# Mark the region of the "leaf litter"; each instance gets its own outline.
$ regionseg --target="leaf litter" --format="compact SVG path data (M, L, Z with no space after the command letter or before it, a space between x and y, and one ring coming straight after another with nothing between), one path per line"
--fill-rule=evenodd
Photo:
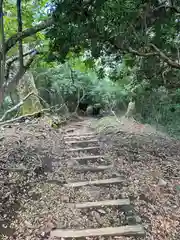
M99 139L102 151L106 153L105 163L115 164L113 170L104 171L104 174L98 173L75 174L68 166L74 166L79 164L69 160L71 156L78 156L86 154L78 153L74 154L66 151L70 146L65 143L64 136L69 126L56 130L53 129L43 120L33 122L14 124L9 128L0 131L2 137L0 141L1 153L0 160L1 168L20 168L28 169L28 171L10 172L3 170L0 171L0 183L1 187L0 194L0 230L3 240L8 239L16 239L20 240L29 239L49 239L50 231L57 228L81 228L116 226L126 224L130 224L126 215L115 208L104 208L97 211L92 210L83 212L78 210L73 207L73 203L77 203L89 201L124 198L129 197L133 205L134 211L130 217L133 222L135 217L136 222L142 222L146 230L146 236L144 239L159 240L163 239L172 240L176 240L180 239L180 193L179 189L180 151L180 142L157 132L153 129L148 127L148 131L144 131L145 127L129 120L123 121L123 125L119 124L114 127L112 121L100 131ZM84 180L100 179L114 175L115 176L124 176L126 183L122 186L96 187L98 186L86 187L76 190L63 187L63 184L68 180ZM85 133L87 125L89 126L90 122L86 120L78 124L71 124L72 129L77 128L80 134L83 126ZM127 239L143 239L131 237ZM118 237L118 239L126 239L125 237ZM101 120L97 122L102 125ZM49 180L58 180L53 182Z
M147 233L145 239L151 240L149 239L159 240L163 239L172 240L176 240L180 239L180 191L178 190L180 185L180 141L169 137L164 134L159 132L151 126L139 124L135 120L122 118L118 124L112 124L116 120L111 119L111 124L108 120L107 129L106 126L106 122L103 118L103 129L101 119L95 128L99 129L100 126L100 142L102 142L106 151L110 156L113 155L114 163L119 173L123 172L128 180L128 184L122 188L122 192L126 192L131 200L136 211L140 216L141 218Z

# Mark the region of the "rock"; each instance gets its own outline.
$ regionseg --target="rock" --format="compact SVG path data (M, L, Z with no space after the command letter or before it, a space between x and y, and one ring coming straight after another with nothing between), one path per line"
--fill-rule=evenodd
M107 212L102 209L98 209L97 211L101 214L107 214L105 213Z
M167 182L165 180L161 179L159 179L158 185L161 186L166 186L167 184Z
M102 225L101 217L99 213L95 211L91 211L93 212L91 213L94 218L98 224Z
M27 228L33 228L33 226L29 221L25 220L24 223L25 224Z
M142 221L140 217L138 216L136 216L135 219L136 219L136 223L141 223Z
M93 114L93 106L89 105L86 110L86 115L88 116L92 116Z
M69 203L69 197L64 195L61 196L61 201L65 203Z
M133 212L134 211L128 211L127 213L126 211L126 216L129 217L130 217L134 215Z
M133 117L133 116L135 112L135 101L130 101L128 105L127 111L126 112L125 117L129 118Z
M136 224L136 218L134 216L131 216L127 217L127 219L128 225L132 225Z
M27 124L31 121L28 119L26 119L25 122Z

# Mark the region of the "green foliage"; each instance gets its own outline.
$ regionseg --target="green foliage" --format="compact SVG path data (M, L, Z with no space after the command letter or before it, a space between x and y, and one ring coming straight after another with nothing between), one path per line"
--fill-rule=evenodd
M48 1L46 0L40 0L36 1L30 0L25 0L27 1L22 1L21 5L22 7L22 11L23 30L33 27L35 23L37 23L47 18L47 14L43 14L42 11L44 12L45 5L46 5ZM16 1L5 0L3 5L4 13L4 26L5 36L7 40L9 38L13 35L17 33L17 14ZM23 39L23 43L29 44L34 47L35 45L41 43L39 42L45 41L45 38L43 33L38 32L38 33ZM17 54L17 52L18 48L16 44L9 52L8 55L10 57ZM49 42L48 40L48 44L49 46Z
M117 109L126 109L129 99L134 99L136 102L137 113L141 116L141 120L150 123L162 125L173 134L179 132L178 123L180 108L180 86L179 82L180 74L178 69L172 68L168 61L164 61L160 54L152 55L148 57L142 57L142 52L144 54L155 51L151 44L153 44L175 62L178 62L179 46L180 42L179 35L179 30L180 24L178 12L170 6L164 7L160 1L120 0L121 1L107 0L96 0L92 1L70 0L66 1L54 0L48 5L46 0L37 1L33 4L32 0L27 0L22 3L23 21L23 29L31 27L36 23L47 18L47 9L52 10L52 16L55 21L54 25L48 29L45 39L44 33L40 32L33 36L25 39L22 43L27 43L32 42L32 46L37 44L41 44L41 50L45 52L45 55L37 58L33 65L35 79L37 87L42 97L51 105L62 103L62 97L72 111L74 110L79 99L85 103L91 104L99 102L104 106L113 107ZM6 37L9 37L17 31L16 12L15 3L9 0L5 0L5 10L9 13L4 16ZM17 51L17 46L8 53L13 56ZM174 7L179 6L178 1L174 0ZM46 54L49 48L49 52L46 56Z
M145 91L147 92L142 91L141 94L138 95L136 103L138 112L141 113L141 117L139 120L155 125L160 128L172 135L180 137L180 129L179 125L180 113L180 103L179 99L180 95L180 89L178 89L172 94L164 87L159 87L158 89L154 89L150 91ZM178 101L174 102L174 95Z
M74 67L67 62L65 64L58 66L54 68L50 68L48 71L41 69L41 73L36 70L35 74L36 78L36 84L38 89L42 89L41 94L51 105L58 104L58 96L62 97L69 107L72 112L75 108L80 99L82 103L91 104L99 103L106 108L114 107L118 108L125 108L128 101L128 89L123 88L118 83L114 83L107 77L103 79L99 79L95 71L85 68L84 67L85 63L75 60L74 63ZM77 69L83 70L81 71Z
M176 70L170 69L168 73L166 71L168 67L167 61L162 60L159 53L148 57L137 57L138 53L147 53L155 51L151 44L153 44L174 61L178 60L178 47L180 43L179 34L179 30L180 24L178 12L174 10L171 6L167 7L160 2L152 0L148 2L137 0L125 0L116 1L112 0L102 1L81 1L79 0L75 1L71 0L67 1L54 0L55 8L53 15L55 22L54 26L48 31L47 35L50 39L50 54L57 60L61 61L65 59L69 52L81 53L87 50L91 52L91 59L95 59L106 56L105 62L110 64L112 54L117 58L116 62L120 61L131 69L124 68L125 72L115 70L110 76L113 81L125 80L125 85L129 76L132 76L130 70L135 70L133 77L138 85L142 81L147 81L152 89L164 86L167 88L177 87L178 81L178 74ZM104 78L104 68L99 68L99 77ZM178 1L173 1L175 7L179 6Z
M75 1L71 0L67 1L62 1L56 0L52 2L56 5L53 15L55 22L54 26L49 31L47 36L50 37L51 41L50 49L52 53L56 54L57 59L63 59L71 49L71 51L79 52L83 49L90 49L93 56L96 58L103 53L110 53L115 52L119 55L119 49L123 55L129 47L139 51L151 51L151 50L148 44L153 43L162 50L169 51L173 54L173 57L177 57L177 50L176 48L179 41L178 37L179 31L179 26L178 15L170 8L166 8L158 1L152 0L148 2L137 0L123 0L117 1L111 0L101 1L97 0L93 1Z

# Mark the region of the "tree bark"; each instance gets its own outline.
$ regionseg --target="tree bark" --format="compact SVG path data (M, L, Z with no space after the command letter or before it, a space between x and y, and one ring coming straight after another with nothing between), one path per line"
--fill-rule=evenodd
M135 101L130 101L128 105L127 111L126 112L125 117L129 118L133 118L133 117L135 113L135 109L136 111L135 106Z
M5 39L4 26L3 9L3 0L0 0L0 37L1 35L0 44L0 50L1 48L0 55L0 89L3 84L4 82L5 64L6 57L5 52Z
M18 29L18 34L21 35L22 33L22 23L21 8L21 0L17 0L17 13ZM22 39L19 39L19 47L18 45L19 51L19 71L21 71L22 70L24 66L23 61L24 63L23 58L23 52Z
M34 78L31 72L28 70L20 80L18 85L17 88L18 93L20 101L31 92L35 93L33 94L27 99L24 102L20 109L20 113L21 115L30 114L36 112L40 112L42 109L42 107L39 99L37 95L39 94L35 85Z

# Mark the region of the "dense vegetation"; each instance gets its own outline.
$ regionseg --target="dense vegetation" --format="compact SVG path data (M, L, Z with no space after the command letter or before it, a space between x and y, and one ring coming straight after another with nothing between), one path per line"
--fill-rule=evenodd
M15 109L8 118L14 117L18 114L32 113L43 108L61 104L65 102L70 111L74 111L80 102L90 104L100 102L104 108L112 108L117 111L125 111L130 100L135 100L136 106L136 113L135 117L142 121L161 126L173 134L180 135L180 129L178 123L180 115L180 19L180 0L168 1L152 0L148 1L138 0L122 0L118 1L110 0L69 0L63 1L57 0L47 1L43 0L35 1L21 1L0 0L1 30L1 69L0 92L1 116L8 109L24 99L28 93L33 92L34 96L30 96L21 107L21 111Z

